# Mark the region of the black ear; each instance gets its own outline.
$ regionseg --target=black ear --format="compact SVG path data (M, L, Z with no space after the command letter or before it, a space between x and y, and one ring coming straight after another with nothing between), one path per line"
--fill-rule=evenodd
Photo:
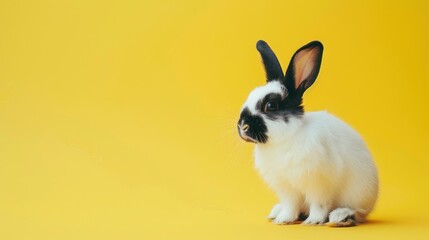
M259 40L256 46L262 58L266 73L267 82L274 80L281 80L284 78L283 71L279 62L276 56L272 50L266 42L262 40Z
M306 89L308 89L315 81L318 75L320 69L322 58L323 50L323 46L321 42L317 41L313 41L302 47L294 54L291 60L285 75L285 84L289 92L289 93L293 93L296 97L301 98Z

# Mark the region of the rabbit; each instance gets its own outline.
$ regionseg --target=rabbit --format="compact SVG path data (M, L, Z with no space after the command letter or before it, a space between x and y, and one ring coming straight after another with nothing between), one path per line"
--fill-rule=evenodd
M268 217L274 224L285 224L326 225L336 227L354 226L365 221L367 216L373 209L378 196L378 173L371 155L365 143L358 133L343 121L325 111L311 112L304 112L302 101L303 94L315 81L319 73L324 48L321 42L313 41L302 47L293 54L285 75L276 56L267 43L261 40L257 42L257 49L261 55L266 74L266 85L258 87L250 93L241 110L237 127L239 136L244 140L255 144L254 154L255 167L269 187L275 192L280 202L274 206Z

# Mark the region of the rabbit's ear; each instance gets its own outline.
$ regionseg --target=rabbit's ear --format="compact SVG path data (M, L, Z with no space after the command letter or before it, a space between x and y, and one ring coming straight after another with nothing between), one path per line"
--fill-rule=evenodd
M323 45L318 41L313 41L302 47L294 54L287 69L285 79L285 84L290 93L294 93L301 97L305 90L311 86L315 81L318 75L320 69L323 51Z
M273 80L278 80L282 81L284 78L283 71L279 62L276 56L272 50L266 42L262 40L259 40L256 46L262 58L263 63L266 73L267 82L269 82Z

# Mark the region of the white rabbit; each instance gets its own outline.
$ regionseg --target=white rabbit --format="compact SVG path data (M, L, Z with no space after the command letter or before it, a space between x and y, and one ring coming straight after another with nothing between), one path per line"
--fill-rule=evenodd
M255 166L271 189L275 191L279 198L280 202L274 206L268 217L276 224L288 224L295 223L304 218L303 224L313 225L326 223L331 226L351 226L365 221L367 215L373 210L378 194L378 176L376 168L371 156L364 142L357 132L341 120L324 111L304 113L302 102L302 97L305 90L313 84L316 79L320 69L323 50L323 45L317 41L311 42L301 48L293 55L285 75L274 53L265 41L258 41L257 48L261 55L266 72L267 84L257 88L251 92L241 111L238 127L239 134L244 140L255 143Z

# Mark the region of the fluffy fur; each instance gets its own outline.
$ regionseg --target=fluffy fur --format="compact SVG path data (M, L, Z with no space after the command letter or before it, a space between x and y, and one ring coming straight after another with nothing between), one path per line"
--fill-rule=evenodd
M238 125L239 134L245 140L250 138L256 143L255 152L255 166L270 188L277 194L280 201L273 208L268 217L276 224L284 224L295 223L301 215L307 216L303 224L322 224L327 222L332 226L350 226L365 221L366 217L373 209L377 198L378 188L378 180L377 171L371 155L359 134L344 122L325 111L303 113L289 110L301 105L301 95L296 95L299 83L294 90L290 88L296 84L287 83L287 79L293 79L286 73L285 79L267 79L268 83L264 86L256 88L249 96L243 107L250 116L241 116ZM282 94L278 110L270 112L264 112L264 108L258 107L264 97L273 93ZM266 141L262 142L249 134L248 126L254 133L261 127L265 128L264 134ZM312 79L294 79L307 85L302 92L312 84L317 76L319 69ZM258 122L258 126L247 125L246 120L250 117L257 117L263 119ZM313 66L320 67L320 61L307 70L305 66L301 67L305 72L313 71ZM287 105L290 101L295 102L297 106ZM289 67L294 68L294 57ZM296 54L300 54L303 46Z

